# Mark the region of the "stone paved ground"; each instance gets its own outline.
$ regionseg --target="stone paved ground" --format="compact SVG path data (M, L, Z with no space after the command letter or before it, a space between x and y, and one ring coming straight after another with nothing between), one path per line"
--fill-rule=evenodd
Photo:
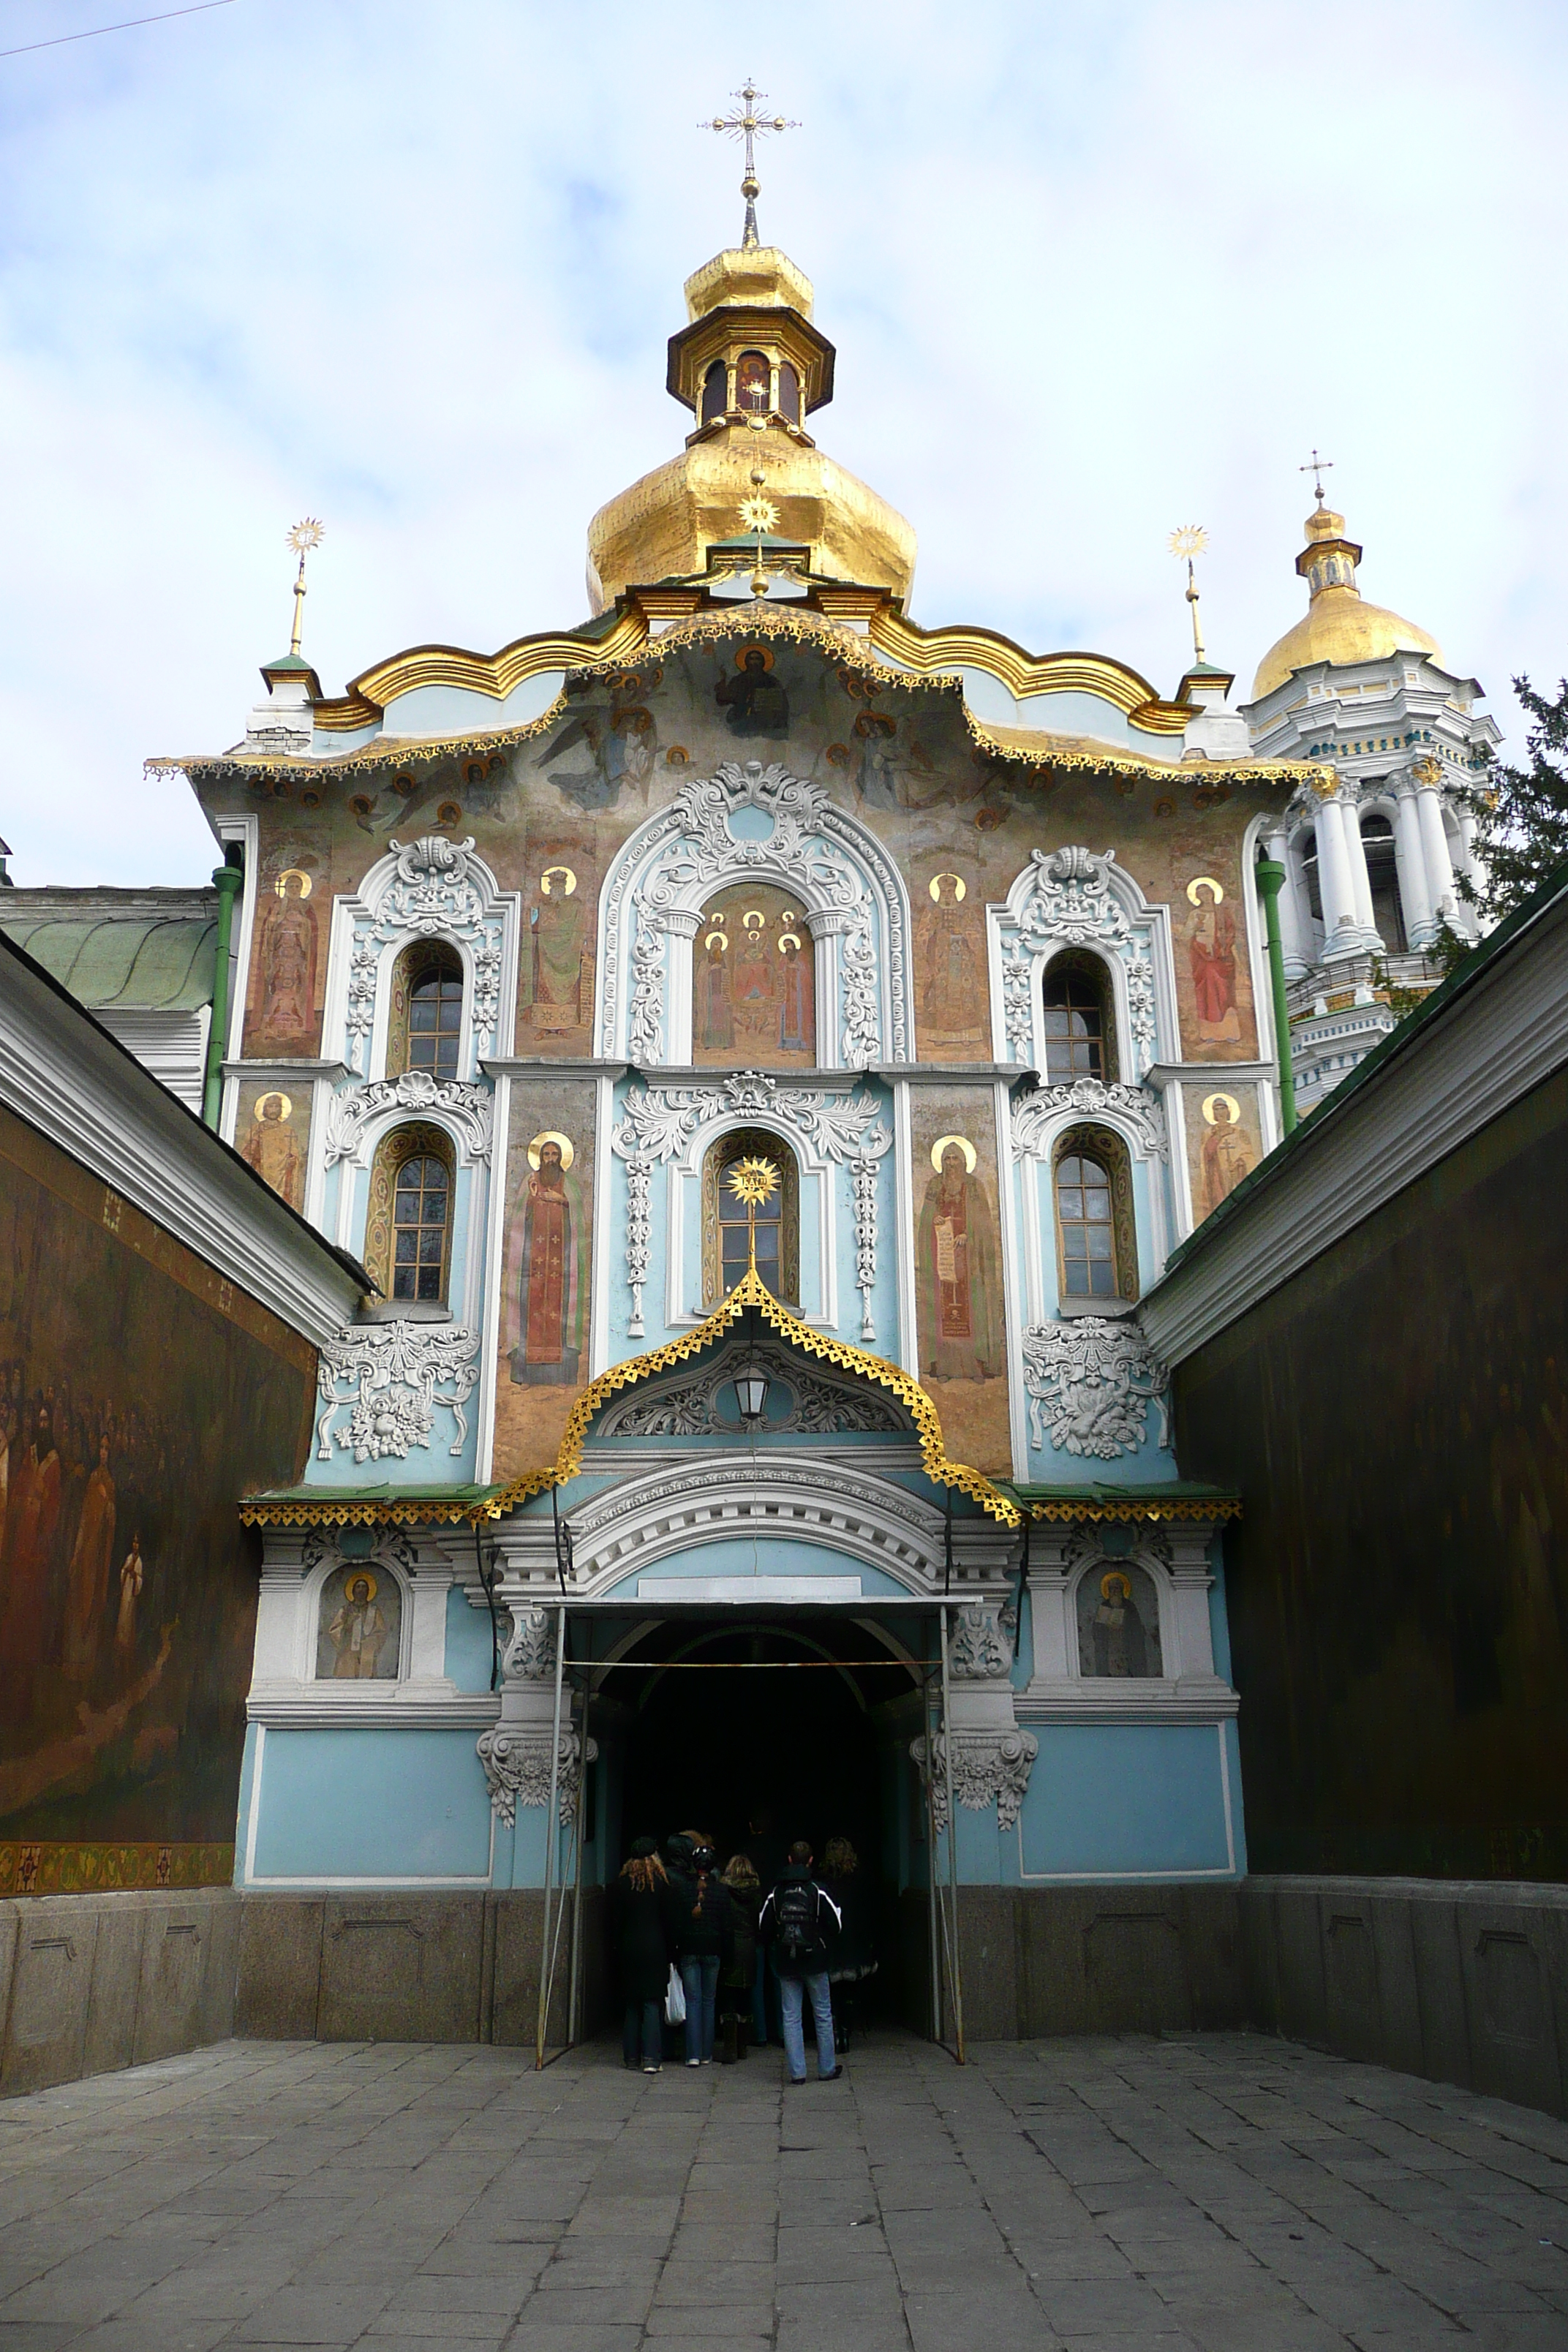
M690 2344L701 2352L1019 2352L1019 2347L1298 2352L1329 2347L1568 2348L1568 2127L1532 2112L1248 2035L989 2044L963 2072L924 2044L888 2036L856 2053L842 2083L784 2091L774 2057L645 2081L597 2049L534 2074L522 2053L486 2048L235 2043L0 2105L0 2352L209 2352L212 2347L360 2347L366 2352L599 2352Z

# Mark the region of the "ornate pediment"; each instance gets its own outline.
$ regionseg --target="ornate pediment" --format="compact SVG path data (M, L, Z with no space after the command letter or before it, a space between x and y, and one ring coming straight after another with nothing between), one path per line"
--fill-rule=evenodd
M816 1436L858 1433L914 1434L912 1421L893 1398L835 1371L808 1366L782 1347L764 1345L754 1349L731 1347L696 1369L669 1376L610 1406L593 1433L595 1440L716 1436L733 1439L743 1431L733 1387L738 1373L752 1367L768 1381L766 1411L758 1433L809 1433Z

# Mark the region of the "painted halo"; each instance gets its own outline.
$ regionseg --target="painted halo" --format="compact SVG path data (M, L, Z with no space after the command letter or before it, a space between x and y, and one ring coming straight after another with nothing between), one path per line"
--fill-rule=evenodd
M290 1119L292 1108L291 1097L279 1089L270 1089L258 1096L253 1107L252 1117L254 1122L262 1122L265 1107L268 1102L276 1100L281 1106L278 1123L286 1123Z
M1229 1123L1235 1125L1239 1124L1240 1117L1239 1104L1235 1097L1226 1093L1216 1092L1205 1098L1202 1105L1202 1113L1206 1123L1212 1127L1215 1122L1215 1105L1222 1103L1227 1106Z
M746 909L742 916L742 927L747 932L766 929L767 917L761 909Z
M570 1139L559 1131L546 1130L539 1133L531 1139L527 1148L527 1156L531 1169L537 1172L541 1165L542 1146L552 1141L560 1148L563 1171L570 1171L575 1156L574 1147Z
M734 657L736 669L744 673L749 656L754 652L762 654L765 669L771 671L774 666L774 652L765 645L754 640L737 647Z
M301 900L311 896L312 883L310 876L302 869L290 867L281 870L274 879L274 890L279 898L287 898L289 894L286 886L291 881L299 882L300 887L297 895Z
M362 1583L368 1588L363 1596L364 1602L368 1603L374 1600L378 1588L378 1579L373 1571L363 1567L352 1566L347 1569L344 1576L343 1591L345 1601L354 1604L355 1587Z
M1102 1600L1110 1600L1111 1587L1116 1584L1121 1587L1123 1602L1131 1601L1131 1580L1123 1570L1113 1570L1101 1576L1100 1589Z
M957 1147L964 1156L966 1173L973 1174L976 1169L978 1156L975 1147L966 1137L959 1134L948 1134L938 1138L931 1147L931 1157L933 1169L940 1174L942 1171L943 1155L949 1147Z
M1216 906L1223 902L1226 894L1222 885L1211 876L1199 875L1187 882L1185 894L1189 902L1195 907L1201 904L1198 893L1205 888L1212 893L1212 904Z
M555 876L564 877L563 895L569 898L577 889L577 877L571 867L563 864L554 864L542 869L540 879L541 893L547 898L552 895L551 877Z
M963 877L955 873L943 871L932 877L928 886L929 896L933 902L940 905L942 901L942 886L943 882L952 882L954 903L962 903L967 894L967 886Z

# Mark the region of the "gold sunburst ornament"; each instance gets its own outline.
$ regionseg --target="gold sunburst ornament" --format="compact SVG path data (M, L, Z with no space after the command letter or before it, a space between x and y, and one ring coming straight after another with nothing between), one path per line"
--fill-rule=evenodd
M1170 533L1167 543L1170 553L1179 561L1185 561L1189 583L1184 594L1191 608L1195 663L1201 667L1206 659L1199 617L1199 592L1195 583L1194 559L1205 550L1208 542L1206 530L1203 526L1189 525L1177 528Z
M286 535L286 544L299 555L299 564L294 593L294 612L289 655L298 657L300 653L303 600L306 593L305 571L307 554L320 544L324 535L324 528L320 519L306 517L295 524Z
M778 1188L779 1177L776 1168L763 1157L754 1157L740 1161L731 1171L725 1182L731 1194L745 1205L747 1212L749 1260L749 1274L756 1275L755 1245L755 1221L757 1210L770 1201Z
M775 530L780 519L779 508L764 496L757 495L744 499L740 509L740 517L747 533L770 534Z

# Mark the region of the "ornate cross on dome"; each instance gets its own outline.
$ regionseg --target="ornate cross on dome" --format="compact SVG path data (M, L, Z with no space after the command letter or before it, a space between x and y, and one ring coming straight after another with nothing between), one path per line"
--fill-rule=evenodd
M1311 471L1314 475L1317 503L1321 507L1324 504L1325 495L1321 477L1323 470L1331 469L1334 461L1321 459L1314 446L1310 461L1298 468L1301 471Z
M780 116L766 116L758 111L759 104L767 104L766 95L748 82L742 89L731 94L736 103L730 112L698 125L744 141L744 172L741 189L746 203L742 250L760 245L754 205L761 187L755 173L754 138L763 132L780 132L801 124Z

